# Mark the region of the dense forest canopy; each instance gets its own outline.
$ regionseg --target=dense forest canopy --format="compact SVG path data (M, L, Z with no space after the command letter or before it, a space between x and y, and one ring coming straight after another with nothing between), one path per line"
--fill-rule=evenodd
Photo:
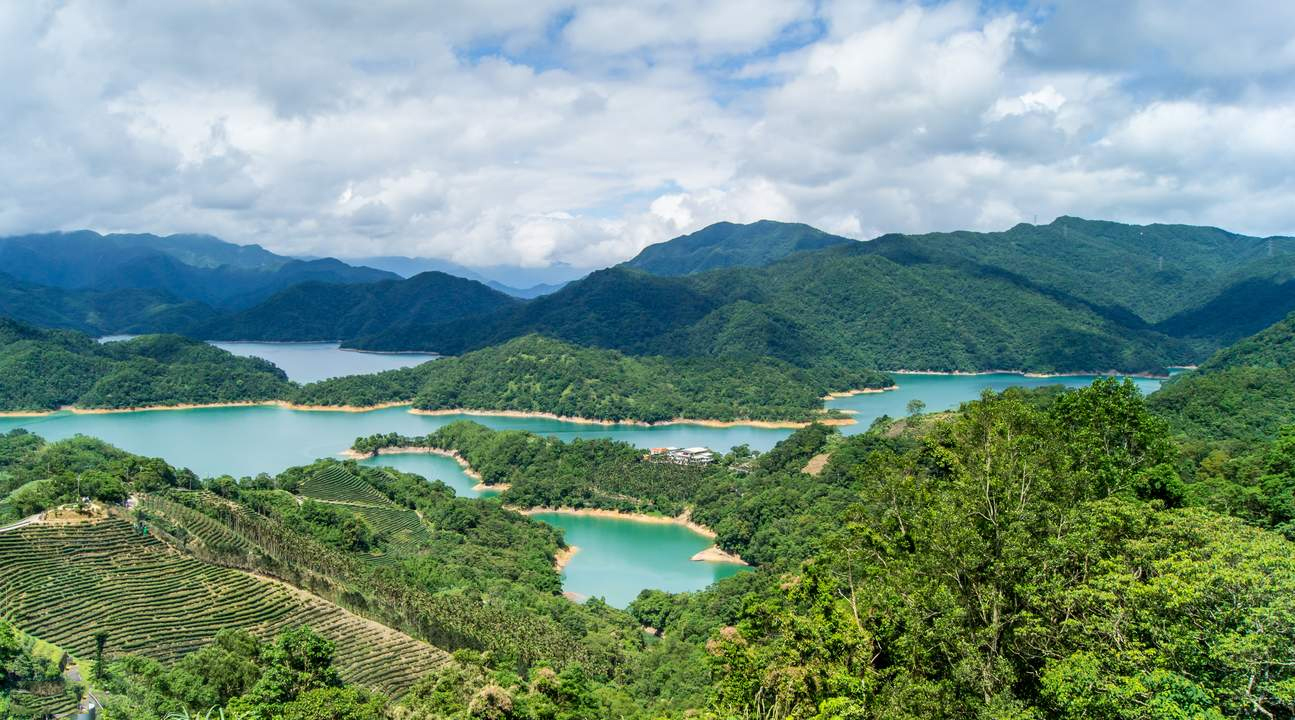
M1047 225L1020 225L1002 232L887 235L861 243L833 236L803 225L762 221L746 225L723 223L645 249L640 257L522 305L478 282L434 273L401 281L389 274L327 260L300 261L202 236L102 236L80 233L0 239L9 278L0 283L0 311L28 322L100 333L175 332L203 338L284 340L338 339L355 348L462 353L533 333L631 353L699 356L768 355L804 366L832 361L885 369L1079 371L1160 371L1167 365L1200 362L1211 352L1276 321L1294 309L1295 258L1291 238L1251 238L1215 228L1177 225L1133 225L1062 217ZM60 263L35 254L37 240L48 241Z
M868 370L851 371L839 366L805 369L770 358L670 358L658 356L627 356L615 351L586 348L538 336L527 336L493 347L407 369L320 382L305 387L298 398L305 404L363 404L412 398L415 408L432 410L461 409L515 410L603 420L669 421L677 418L779 420L805 421L821 416L825 394L835 391L890 387L894 382L884 374Z

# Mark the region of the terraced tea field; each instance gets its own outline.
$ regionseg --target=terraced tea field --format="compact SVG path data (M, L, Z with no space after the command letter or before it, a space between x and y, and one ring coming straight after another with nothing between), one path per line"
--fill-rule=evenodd
M23 630L65 648L75 656L86 657L93 651L93 635L100 630L108 631L110 653L136 653L169 662L204 645L222 628L244 628L266 639L282 629L307 624L336 643L338 664L346 680L399 696L422 675L448 661L447 653L392 629L361 618L319 598L280 583L241 572L200 562L142 533L124 520L111 519L70 525L33 525L0 534L0 566L7 570L0 578L0 613Z
M361 515L375 532L382 536L390 549L396 552L388 555L375 555L371 559L380 562L392 560L394 555L415 554L427 536L427 530L417 512L396 504L362 478L355 476L340 464L331 466L308 479L299 490L302 496L329 503L340 508Z

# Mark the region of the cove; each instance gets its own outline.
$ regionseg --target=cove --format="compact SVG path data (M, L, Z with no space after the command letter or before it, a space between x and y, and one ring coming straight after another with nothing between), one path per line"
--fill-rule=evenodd
M580 549L562 572L562 588L579 600L598 596L613 606L624 608L646 587L674 592L695 591L739 572L750 571L748 567L726 563L694 562L689 559L696 553L712 545L713 541L681 525L637 522L630 520L549 512L532 514L532 518L562 529L567 543ZM363 460L361 464L385 466L441 480L465 497L490 496L491 492L479 493L473 489L476 481L468 477L454 460L443 456L427 454L389 454Z

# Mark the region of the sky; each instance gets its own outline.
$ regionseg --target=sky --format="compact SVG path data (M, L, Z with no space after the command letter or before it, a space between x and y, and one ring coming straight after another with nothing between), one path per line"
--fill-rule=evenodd
M467 265L600 267L629 258L644 246L721 221L794 220L861 240L889 232L999 229L1065 214L1122 221L1207 224L1256 235L1295 233L1295 3L1264 0L1117 0L981 2L899 2L888 0L642 0L638 2L543 0L338 1L332 0L36 0L0 4L0 234L88 228L106 232L202 232L288 254L434 256Z

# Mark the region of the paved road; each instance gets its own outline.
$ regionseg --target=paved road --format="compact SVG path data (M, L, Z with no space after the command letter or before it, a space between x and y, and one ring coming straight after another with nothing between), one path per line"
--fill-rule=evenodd
M24 519L8 526L0 527L0 532L12 531L21 528L39 521L41 515L37 514Z

